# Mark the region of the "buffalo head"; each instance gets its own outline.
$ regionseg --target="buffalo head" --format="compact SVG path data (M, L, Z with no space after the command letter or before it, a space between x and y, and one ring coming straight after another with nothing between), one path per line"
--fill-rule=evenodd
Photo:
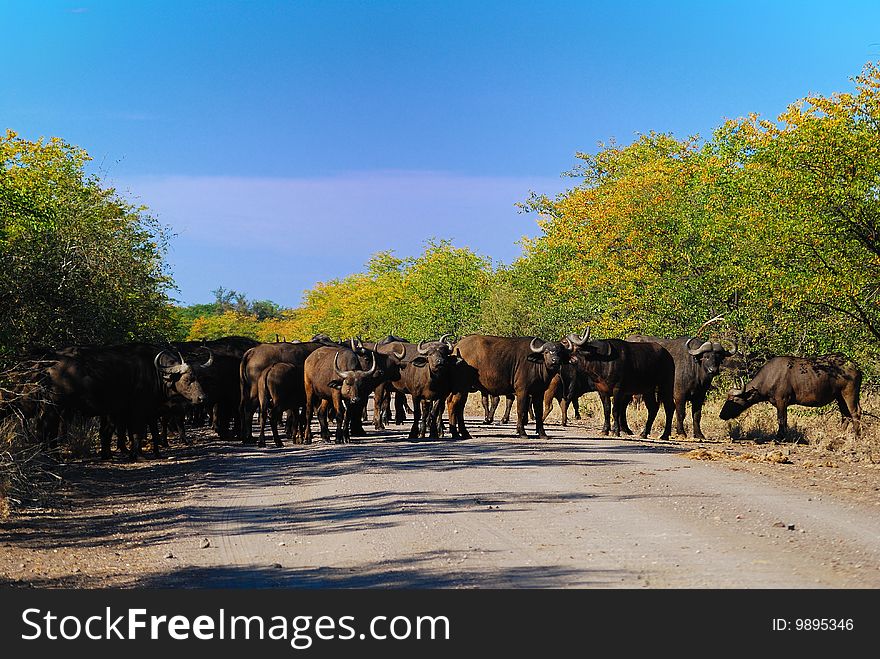
M197 404L207 402L207 397L199 379L199 371L210 367L213 363L213 356L207 348L205 348L210 353L207 361L195 367L187 363L179 353L176 357L166 350L161 351L154 357L154 366L167 394L171 397L176 396L181 396L191 402Z
M759 401L760 396L756 389L747 389L743 382L739 389L732 390L728 393L727 398L718 416L723 420L729 420L737 417L741 414L748 408Z
M722 361L733 354L724 348L721 344L716 342L707 341L695 346L696 336L688 339L684 342L685 348L694 359L696 363L702 367L706 373L713 376L719 374Z
M338 363L339 352L337 351L334 358L334 371L336 375L336 379L330 381L329 386L340 390L342 397L352 404L357 404L362 398L366 398L375 386L374 376L377 372L377 362L371 351L372 365L368 370L340 370Z
M543 363L546 368L551 371L557 371L563 365L569 363L574 363L577 361L570 344L566 338L563 342L545 342L536 337L531 340L529 345L530 353L527 358L530 361L536 363Z
M428 342L423 340L418 343L417 348L419 355L409 363L417 367L423 367L427 366L432 374L437 374L441 372L453 363L452 355L453 343L447 338L453 336L449 334L444 334L439 340Z

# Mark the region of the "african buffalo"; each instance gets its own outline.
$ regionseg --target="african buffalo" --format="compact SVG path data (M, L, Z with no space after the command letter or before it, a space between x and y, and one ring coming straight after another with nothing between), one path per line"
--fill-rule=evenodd
M578 367L592 380L603 404L604 419L603 434L610 432L619 437L621 431L627 432L626 408L634 394L641 394L648 411L647 421L641 437L647 439L661 402L666 416L665 427L660 439L669 439L673 420L675 364L671 354L663 347L655 343L637 343L615 339L589 340L589 329L582 338L570 334L566 340L573 348ZM613 427L609 424L613 412Z
M836 402L840 411L844 425L852 421L856 437L860 437L860 426L861 410L859 402L862 372L853 362L839 352L811 358L783 356L770 358L742 389L730 391L719 416L724 420L734 419L751 406L760 402L769 402L776 407L778 423L777 440L784 439L787 429L787 409L790 404L817 407Z
M350 439L352 417L360 414L360 401L365 401L378 382L386 376L377 367L377 360L373 356L371 367L367 370L362 369L360 359L354 351L341 346L337 348L324 346L310 353L304 362L305 414L305 432L304 443L312 443L312 434L311 423L316 406L320 405L324 411L332 403L336 421L335 443L343 443ZM328 440L330 435L325 415L319 414L322 438Z
M685 436L684 420L687 401L691 402L694 439L705 439L700 426L703 405L714 378L719 374L722 362L732 354L718 342L702 341L694 337L682 337L674 339L666 339L649 336L634 335L627 337L627 341L642 342L653 342L665 348L673 358L675 366L674 399L676 414L676 434Z
M507 337L473 334L464 337L456 343L454 354L463 361L456 365L453 377L453 390L448 400L448 411L452 436L470 437L464 423L464 408L469 392L478 391L491 395L515 395L517 403L517 435L526 438L525 426L528 421L529 404L533 407L538 438L546 438L541 407L546 387L562 365L574 359L570 346L559 342L547 342L535 337Z
M259 447L265 446L265 425L268 417L275 445L279 447L283 445L278 434L278 422L283 412L287 410L289 431L288 439L301 442L304 434L305 409L304 365L279 362L266 369L263 374L258 386L259 410Z
M318 341L295 343L262 343L246 351L242 356L239 369L240 402L238 435L244 443L252 443L252 425L254 410L258 403L259 395L259 384L264 371L276 363L288 363L296 365L303 365L307 357L318 348L329 346L342 347L321 336Z
M425 438L426 431L432 439L439 437L438 419L442 406L452 388L452 369L459 359L451 355L453 344L448 340L449 334L445 334L437 341L421 341L415 345L415 355L408 349L399 360L399 368L396 375L389 374L389 385L398 393L411 395L413 399L413 424L409 434L410 438ZM391 346L409 345L397 343ZM385 348L380 345L377 350Z
M49 438L57 436L58 426L77 413L86 417L101 417L101 457L110 458L110 442L113 431L127 432L131 437L130 455L136 457L145 438L148 426L154 425L166 406L177 399L183 399L192 403L201 403L207 400L199 379L202 365L191 365L159 346L140 343L132 343L107 347L75 346L58 350L54 355L54 362L46 368L47 386L47 401L41 411L44 433ZM158 455L158 438L154 432L153 450Z

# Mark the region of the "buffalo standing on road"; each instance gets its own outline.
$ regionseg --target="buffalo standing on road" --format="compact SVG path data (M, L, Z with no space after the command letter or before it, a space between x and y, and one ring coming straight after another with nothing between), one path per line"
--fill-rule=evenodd
M517 403L517 434L521 437L527 437L525 426L528 421L528 407L532 405L538 438L547 438L543 423L542 406L544 393L550 381L559 371L560 367L574 359L570 345L559 342L546 342L536 337L507 337L473 334L462 338L455 346L455 354L464 361L456 366L453 390L448 402L450 429L453 436L470 437L464 423L464 408L469 392L476 391L491 395L515 395Z
M207 399L199 380L201 367L188 364L179 356L175 356L160 347L148 344L133 343L109 347L75 346L56 351L53 363L45 370L48 382L46 404L42 405L41 416L44 436L50 440L57 436L60 423L67 422L77 413L87 417L100 417L101 458L110 458L110 442L113 431L128 432L132 440L130 451L131 457L137 457L149 426L153 426L167 405L180 398L199 405ZM154 431L153 452L159 455L157 437Z
M360 403L365 401L378 382L385 376L377 367L377 361L373 356L371 368L362 371L359 357L354 351L340 346L339 348L327 347L320 347L307 357L304 364L305 412L305 443L312 443L312 434L311 423L315 409L319 405L325 412L329 404L333 405L336 422L335 443L343 443L349 440L351 435L350 429L353 415L360 413ZM322 439L329 440L329 431L326 414L319 414Z
M655 343L636 343L616 339L598 340L589 340L589 329L582 338L570 334L567 341L573 346L579 368L589 376L602 400L604 415L603 435L610 432L619 437L621 431L630 432L626 420L626 409L633 395L641 393L648 412L647 422L640 437L647 438L662 402L666 417L664 430L660 438L669 440L673 420L675 364L671 354L663 347ZM613 428L609 423L613 412Z
M695 337L685 337L669 339L638 335L629 337L626 341L645 342L653 342L665 348L673 358L675 364L674 399L676 414L676 434L685 435L684 421L687 401L691 403L693 430L693 438L705 439L700 426L703 406L714 377L720 373L722 362L732 354L719 343L710 341L701 341Z

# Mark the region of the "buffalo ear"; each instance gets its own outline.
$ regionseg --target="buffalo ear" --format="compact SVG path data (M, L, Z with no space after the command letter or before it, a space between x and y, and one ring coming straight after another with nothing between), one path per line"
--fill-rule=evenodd
M532 362L539 363L543 363L544 360L543 353L532 353L528 355L527 360Z
M328 384L329 387L336 389L341 389L342 385L342 380L335 379L337 380L331 380Z
M423 367L427 365L427 359L424 357L415 357L410 363L415 366L418 367Z

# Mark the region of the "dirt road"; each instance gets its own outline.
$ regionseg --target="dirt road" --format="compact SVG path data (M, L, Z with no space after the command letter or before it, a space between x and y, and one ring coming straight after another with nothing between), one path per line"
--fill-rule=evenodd
M320 443L307 447L259 449L228 444L193 449L175 459L147 462L130 469L130 482L94 485L94 496L114 496L114 510L88 513L71 526L53 519L42 534L36 521L10 520L0 537L6 552L19 551L7 563L6 579L19 583L200 587L353 587L840 588L880 588L880 504L856 502L721 464L687 459L681 446L657 441L617 440L587 435L584 428L551 427L549 441L513 439L513 426L482 427L473 423L474 439L465 441L408 442L398 429L347 445ZM39 557L53 551L55 562Z

